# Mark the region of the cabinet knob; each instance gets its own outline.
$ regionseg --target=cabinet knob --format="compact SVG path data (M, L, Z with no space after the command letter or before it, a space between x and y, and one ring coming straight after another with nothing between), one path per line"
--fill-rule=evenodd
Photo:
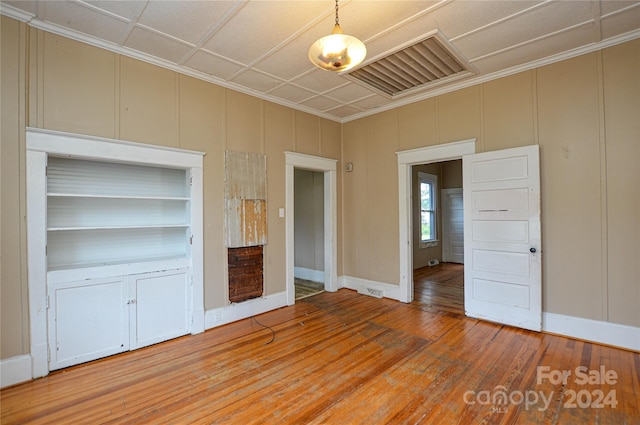
M530 250L531 253L536 253L537 251L535 247L531 247Z

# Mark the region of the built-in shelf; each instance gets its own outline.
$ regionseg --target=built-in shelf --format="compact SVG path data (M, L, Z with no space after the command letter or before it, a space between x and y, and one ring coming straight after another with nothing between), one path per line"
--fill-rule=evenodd
M183 201L187 201L190 199L187 197L169 197L147 196L149 197L141 196L135 196L113 195L86 194L60 193L50 193L52 192L46 194L49 197L80 198L89 198L112 199L127 199L150 200L168 200Z
M176 224L174 225L150 225L146 226L142 225L118 226L104 226L82 227L55 227L47 228L47 231L51 232L62 231L95 230L103 230L126 229L147 229L170 228L189 228L189 224Z
M202 152L32 128L26 128L27 233L30 336L33 377L43 376L52 370L152 344L189 333L204 332L204 310L202 234Z
M47 258L48 270L53 270L92 267L96 264L113 265L127 261L132 262L148 261L158 258L184 258L188 256L191 233L189 220L190 216L189 178L186 170L142 165L115 163L68 158L50 157L47 166Z

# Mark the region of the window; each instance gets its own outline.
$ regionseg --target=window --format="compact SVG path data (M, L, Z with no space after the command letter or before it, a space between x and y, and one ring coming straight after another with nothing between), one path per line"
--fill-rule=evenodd
M436 201L437 187L437 176L420 172L418 174L419 179L420 199L420 242L434 242L437 240L436 227L436 209L437 205Z

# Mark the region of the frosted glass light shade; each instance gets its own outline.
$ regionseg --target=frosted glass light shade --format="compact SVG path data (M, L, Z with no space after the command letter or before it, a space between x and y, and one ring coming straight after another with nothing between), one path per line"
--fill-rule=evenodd
M309 50L309 58L313 64L322 69L334 71L345 71L361 63L366 56L366 47L360 40L355 37L343 34L340 26L336 24L331 34L321 38L312 44Z

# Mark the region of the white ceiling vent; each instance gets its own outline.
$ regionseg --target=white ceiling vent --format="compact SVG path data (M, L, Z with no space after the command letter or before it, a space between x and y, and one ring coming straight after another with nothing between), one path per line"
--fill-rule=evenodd
M353 71L342 75L393 98L418 91L439 83L468 76L474 73L470 64L459 55L455 53L452 45L441 34L437 32L417 42L413 41L395 52L381 56Z

